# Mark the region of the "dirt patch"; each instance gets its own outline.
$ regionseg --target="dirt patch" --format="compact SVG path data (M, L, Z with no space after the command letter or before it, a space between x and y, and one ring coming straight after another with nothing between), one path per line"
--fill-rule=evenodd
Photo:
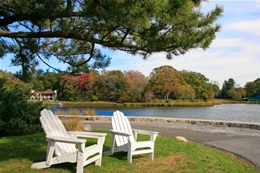
M151 173L163 172L176 172L177 169L179 173L181 171L180 167L182 167L188 164L188 159L185 154L186 153L171 153L170 156L166 157L160 156L162 157L157 157L152 161L148 159L144 158L139 158L140 160L137 164L136 162L136 166L140 172L144 172L143 173L147 172ZM184 171L187 172L187 169Z

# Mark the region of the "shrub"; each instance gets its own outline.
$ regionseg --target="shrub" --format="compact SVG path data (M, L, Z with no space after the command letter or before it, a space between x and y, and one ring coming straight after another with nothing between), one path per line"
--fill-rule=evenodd
M94 109L90 109L86 108L88 109L82 109L82 115L85 116L95 116L96 114L95 110Z
M69 119L65 119L67 120L63 122L64 126L65 126L66 130L71 131L83 131L84 129L84 125L81 119L79 118L67 118Z
M198 99L192 99L189 101L194 102L198 102Z
M167 103L171 103L172 101L173 100L169 99L165 101Z
M91 116L95 116L96 114L96 113L94 109L85 108L87 109L70 109L58 110L54 113L57 115L76 115Z
M64 109L62 110L58 110L54 113L57 115L80 115L80 110L78 109Z
M4 85L6 80L0 77L0 136L15 135L19 135L32 134L41 131L40 121L39 120L40 112L43 107L41 102L27 102L30 94L30 86L22 82L18 82L14 84L13 90L7 90Z
M91 101L98 101L99 99L97 96L93 95L92 94Z
M153 103L157 103L159 101L157 99L153 99L152 101Z

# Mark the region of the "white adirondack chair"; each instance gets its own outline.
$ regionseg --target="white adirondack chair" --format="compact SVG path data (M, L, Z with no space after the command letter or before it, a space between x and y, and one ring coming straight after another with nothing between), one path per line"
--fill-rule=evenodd
M77 173L83 173L83 167L93 162L98 166L101 166L103 147L104 142L106 134L102 133L88 132L78 132L76 131L72 132L66 131L65 127L57 116L53 114L50 110L45 109L41 111L41 115L40 120L43 128L46 134L46 140L48 141L48 145L46 155L46 161L36 163L32 164L31 168L36 168L38 169L51 167L49 166L66 162L77 163ZM80 139L76 137L97 138L97 144L95 144L85 148L86 139ZM78 146L76 149L76 144Z
M152 161L154 158L154 147L156 138L158 134L158 132L136 129L132 129L128 119L123 113L119 111L115 111L113 114L112 119L112 128L114 129L109 131L113 134L112 144L111 145L110 151L108 151L104 152L104 155L111 155L116 152L128 152L127 158L129 163L132 163L132 156L134 155L145 154L149 153L150 155L149 156ZM150 140L148 141L137 141L137 137L139 133L140 134L150 135Z

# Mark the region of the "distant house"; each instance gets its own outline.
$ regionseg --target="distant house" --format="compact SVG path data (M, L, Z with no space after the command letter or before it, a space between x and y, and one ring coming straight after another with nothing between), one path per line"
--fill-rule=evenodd
M48 89L44 91L36 91L32 90L32 95L30 99L33 100L55 100L57 96L57 92L55 89L54 91L50 89Z

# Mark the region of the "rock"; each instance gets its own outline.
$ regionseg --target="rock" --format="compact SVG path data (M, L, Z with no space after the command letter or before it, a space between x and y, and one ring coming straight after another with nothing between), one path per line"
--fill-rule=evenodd
M185 138L181 136L176 136L175 139L180 141L187 142L189 141Z
M85 124L84 127L84 131L88 131L88 132L92 131L92 127L88 124Z

